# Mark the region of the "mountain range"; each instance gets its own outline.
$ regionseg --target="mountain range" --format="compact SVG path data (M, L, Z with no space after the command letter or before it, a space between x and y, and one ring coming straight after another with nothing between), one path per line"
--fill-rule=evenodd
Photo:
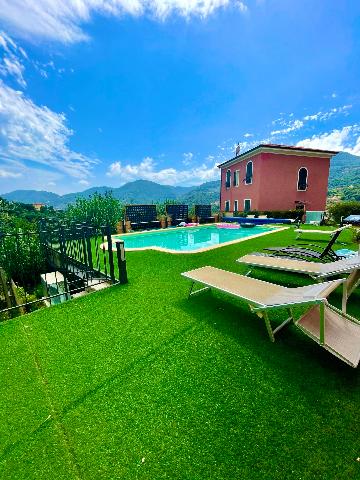
M207 182L199 186L187 187L163 185L153 182L145 180L137 180L125 184L117 188L113 188L105 186L90 188L84 191L61 195L46 191L26 190L17 190L0 196L11 202L12 201L31 204L36 203L42 203L48 206L52 206L57 209L64 209L68 205L75 202L77 198L87 198L95 193L103 194L108 191L111 191L114 197L125 203L146 203L163 202L167 200L175 200L190 204L206 202L205 203L219 204L219 181Z
M220 181L207 182L195 187L187 187L163 185L145 180L137 180L125 184L117 188L113 188L105 186L90 188L84 191L61 195L46 191L26 190L17 190L0 196L7 200L25 203L43 203L48 206L52 206L57 209L64 209L68 205L75 202L76 198L86 198L95 193L103 194L107 191L112 191L114 197L125 203L146 203L163 202L167 200L176 200L190 205L203 203L208 204L219 205L219 199ZM329 193L341 199L352 199L359 200L360 191L360 157L346 152L341 152L332 158L329 177Z

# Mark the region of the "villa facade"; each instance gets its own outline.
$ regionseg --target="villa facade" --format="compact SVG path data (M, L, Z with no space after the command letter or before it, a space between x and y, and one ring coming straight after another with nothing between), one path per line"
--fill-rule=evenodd
M220 165L221 173L220 210L229 212L291 210L303 207L308 211L324 211L326 204L330 159L339 152L282 145L261 144L248 151L238 155Z

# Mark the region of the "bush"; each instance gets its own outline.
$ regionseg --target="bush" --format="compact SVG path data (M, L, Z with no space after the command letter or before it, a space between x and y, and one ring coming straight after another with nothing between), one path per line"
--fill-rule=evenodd
M107 192L103 195L96 193L88 198L77 198L75 204L69 205L65 211L65 217L68 221L78 223L85 223L95 227L98 227L109 224L114 229L115 229L117 222L124 218L124 207L120 201L114 198L111 192Z
M274 218L293 219L297 219L303 215L305 211L301 210L297 210L293 209L295 210L277 211L265 211L261 214L267 215L269 219L270 218Z
M0 264L4 269L8 276L21 285L33 285L38 283L40 273L44 272L45 264L45 260L43 252L37 232L16 232L14 231L2 237L0 244Z
M352 236L354 243L356 243L360 244L360 228L354 227L352 227Z
M341 218L344 217L344 218L350 215L356 214L360 214L360 202L356 201L350 201L346 202L341 202L335 203L328 208L328 212L331 220L338 224L341 222Z

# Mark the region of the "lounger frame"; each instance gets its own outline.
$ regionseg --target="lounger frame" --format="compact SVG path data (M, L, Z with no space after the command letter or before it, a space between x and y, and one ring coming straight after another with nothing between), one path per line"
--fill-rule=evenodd
M189 299L192 296L208 290L214 289L227 294L244 301L249 305L251 311L264 320L267 332L271 341L275 342L275 335L287 325L291 322L322 347L349 365L356 368L360 360L360 322L356 319L329 304L326 297L340 285L345 283L346 279L340 279L324 283L324 289L313 293L313 298L309 298L310 292L306 295L304 294L304 300L296 299L287 301L286 303L276 303L262 304L239 293L236 293L216 284L209 280L194 278L193 272L182 272L183 276L191 280L191 284L188 296ZM279 309L281 308L287 310L289 314L288 318L275 328L272 327L269 314L274 309ZM302 325L307 317L311 322L315 320L309 315L318 308L319 312L316 311L316 317L315 322L318 323L319 335L314 334L308 329ZM349 334L349 324L345 324L347 328L343 329L344 319L357 327L352 327L355 338L359 340L355 347L351 344L351 340ZM300 306L309 307L306 311L298 320L295 319L292 308L295 306ZM334 335L330 336L335 331L341 332L341 337L334 340ZM332 326L330 323L330 334L326 335L327 327L327 321L332 321ZM229 272L221 271L233 276L238 275L240 283L243 276ZM340 344L342 348L337 348L344 351L344 355L336 349ZM273 287L276 285L265 282L259 280L260 283L268 283L268 285ZM197 289L194 287L198 284L203 286ZM345 352L343 347L347 341ZM202 267L205 269L210 267Z

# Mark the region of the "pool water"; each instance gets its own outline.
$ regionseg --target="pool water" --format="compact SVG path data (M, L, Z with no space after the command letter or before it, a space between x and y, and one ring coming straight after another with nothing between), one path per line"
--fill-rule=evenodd
M120 239L124 241L125 249L142 249L151 248L181 252L193 252L209 248L214 248L220 245L249 238L260 234L269 233L275 229L269 227L257 226L253 228L225 229L218 228L214 225L209 226L176 228L123 235L117 235L113 237L116 240Z

